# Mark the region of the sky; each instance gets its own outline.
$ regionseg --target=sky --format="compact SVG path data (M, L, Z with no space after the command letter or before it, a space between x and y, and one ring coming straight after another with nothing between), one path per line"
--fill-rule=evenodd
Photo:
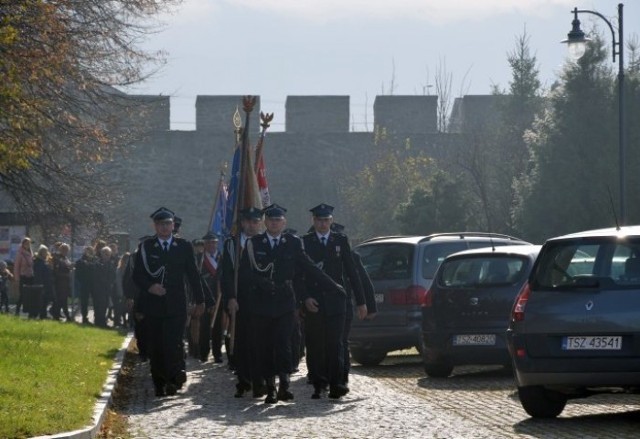
M451 76L451 92L454 97L470 94L490 94L493 86L507 88L512 74L506 58L516 46L516 40L526 32L532 54L536 56L543 86L549 87L566 61L566 46L559 43L571 28L573 8L596 10L617 26L617 0L183 0L182 4L160 18L164 25L162 31L152 35L142 46L145 50L166 52L168 62L160 72L143 83L125 90L130 93L171 96L171 130L195 130L195 100L197 95L261 95L261 111L276 113L271 131L284 131L284 108L287 95L350 95L352 130L372 130L374 96L383 94L406 95L435 94L435 78L439 70ZM632 0L624 5L624 41L640 34L640 1ZM583 30L598 28L610 44L611 34L604 21L590 14L579 14Z

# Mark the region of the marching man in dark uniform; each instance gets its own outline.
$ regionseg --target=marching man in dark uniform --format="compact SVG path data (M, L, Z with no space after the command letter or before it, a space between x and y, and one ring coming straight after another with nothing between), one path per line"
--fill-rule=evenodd
M175 395L186 381L183 335L187 319L187 306L188 298L185 289L185 279L190 284L198 318L204 312L204 295L191 243L181 238L173 236L174 220L173 212L163 207L151 214L157 235L141 243L137 252L133 275L133 280L140 289L140 307L144 315L143 323L147 337L147 352L150 362L151 375L155 388L156 396Z
M308 278L303 299L305 315L305 330L307 361L310 379L314 386L313 399L319 399L323 388L329 387L329 397L336 399L346 394L348 389L344 384L344 353L343 336L345 328L347 305L350 298L343 294L337 294L332 290L327 291L319 284ZM350 245L346 235L331 231L330 227L333 220L333 207L325 203L310 209L313 216L313 230L303 237L305 250L314 263L337 283L344 285L347 279L356 301L358 318L363 319L367 314L367 309L360 279L353 260Z
M235 327L233 337L233 354L229 356L229 362L235 369L238 381L236 389L235 397L242 397L246 391L253 389L253 397L259 397L264 396L264 384L253 352L254 338L251 332L250 322L251 312L250 290L246 273L239 272L237 289L235 285L236 254L243 254L247 239L261 232L263 215L261 209L250 207L240 211L241 223L241 232L239 238L240 252L237 251L238 236L233 236L225 240L220 267L220 285L224 302ZM231 349L231 340L227 349L228 356Z
M264 208L266 232L255 236L247 241L246 250L241 261L242 266L247 267L251 292L252 331L255 337L257 361L267 384L267 395L264 402L271 405L279 400L285 401L293 399L293 395L289 390L292 361L291 342L297 305L296 292L303 294L306 275L318 283L324 291L345 295L344 289L314 265L304 251L301 239L294 235L282 232L286 225L285 213L286 209L276 204ZM279 386L276 394L275 376L279 378Z

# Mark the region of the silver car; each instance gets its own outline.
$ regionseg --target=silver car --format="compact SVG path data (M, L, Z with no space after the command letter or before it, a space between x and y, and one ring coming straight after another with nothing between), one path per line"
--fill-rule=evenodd
M520 400L526 412L533 417L556 417L561 413L569 399L585 397L595 394L617 392L640 393L640 226L588 231L550 239L544 244L528 280L516 299L512 312L507 336L509 351L513 362Z

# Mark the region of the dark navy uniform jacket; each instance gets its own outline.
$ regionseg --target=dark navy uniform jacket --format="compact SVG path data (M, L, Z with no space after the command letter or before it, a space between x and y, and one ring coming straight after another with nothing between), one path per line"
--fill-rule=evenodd
M133 280L140 289L140 311L146 315L155 316L186 315L187 309L188 296L185 286L185 280L191 288L192 299L195 304L200 304L204 302L204 295L200 277L196 263L193 247L190 242L174 236L168 252L164 252L157 238L148 239L141 243L136 254L136 260L134 265ZM167 293L163 296L154 295L147 290L155 283L159 283L163 285Z
M221 259L218 268L221 289L223 301L225 308L229 299L234 298L238 301L240 312L250 311L249 288L248 282L250 274L248 271L249 266L239 266L238 285L237 291L235 288L235 260L237 256L237 251L238 239L236 235L228 238L224 241ZM240 259L244 253L243 248L240 253Z
M312 231L303 237L305 251L316 265L320 268L337 283L344 285L348 281L358 306L366 303L359 275L352 258L351 248L346 235L330 231L326 245L319 240L316 232ZM305 296L301 297L302 301L310 297L314 298L319 304L320 310L330 315L347 312L346 295L336 295L331 291L326 291L321 284L309 278L306 282Z
M305 277L312 279L320 285L324 290L345 295L344 289L321 271L312 261L304 251L301 239L294 235L287 233L282 233L278 246L272 250L267 234L263 233L251 238L251 244L247 243L247 248L240 264L248 268L251 290L251 309L254 314L271 316L276 317L295 310L298 303L296 296L306 297L305 286ZM253 261L249 257L253 253Z

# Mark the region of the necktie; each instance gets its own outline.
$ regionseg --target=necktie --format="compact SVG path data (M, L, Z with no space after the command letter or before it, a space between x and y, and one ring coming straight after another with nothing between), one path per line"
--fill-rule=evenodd
M326 246L326 237L322 236L321 238L321 242L323 246Z
M272 240L273 242L272 249L273 249L277 248L278 244L278 240L277 238L273 238Z
M163 249L165 253L168 252L168 242L166 241L164 241L162 245L163 245Z

